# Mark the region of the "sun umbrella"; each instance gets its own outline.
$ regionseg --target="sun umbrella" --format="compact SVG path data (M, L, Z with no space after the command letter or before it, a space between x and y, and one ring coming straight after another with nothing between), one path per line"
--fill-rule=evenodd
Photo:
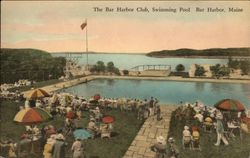
M92 137L92 134L88 131L84 129L78 129L74 131L73 134L75 138L82 139L82 140L87 139Z
M52 117L47 111L46 111L40 108L34 107L36 108L30 108L24 109L20 111L15 115L14 120L16 122L24 124L31 124L38 123L46 121L53 118Z
M236 100L230 99L224 99L218 102L214 105L217 109L229 111L234 111L238 112L240 111L244 111L245 109L243 104Z
M93 98L95 99L93 100L99 100L101 98L100 94L95 94Z
M105 123L110 123L114 122L114 118L111 116L106 116L102 118L102 122Z
M26 95L26 98L30 99L34 99L44 97L48 97L49 95L45 90L41 89L37 89L33 90L29 93Z

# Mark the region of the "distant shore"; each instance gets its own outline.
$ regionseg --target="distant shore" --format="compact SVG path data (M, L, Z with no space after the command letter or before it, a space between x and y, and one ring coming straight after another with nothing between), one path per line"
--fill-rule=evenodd
M149 56L147 57L158 58L193 58L208 59L229 59L229 56ZM237 59L250 59L250 56L231 56L232 59L236 58Z
M167 81L171 81L188 82L204 82L221 83L235 83L250 84L250 80L236 79L217 79L199 78L186 78L170 76L171 77L145 77L139 76L141 77L133 76L93 76L95 80L96 79L128 79L145 80Z

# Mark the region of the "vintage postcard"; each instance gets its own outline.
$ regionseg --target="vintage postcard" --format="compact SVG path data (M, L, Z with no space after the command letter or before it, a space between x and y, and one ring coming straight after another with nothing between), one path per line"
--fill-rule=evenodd
M1 1L1 48L0 133L0 158L166 158L250 158L250 1Z

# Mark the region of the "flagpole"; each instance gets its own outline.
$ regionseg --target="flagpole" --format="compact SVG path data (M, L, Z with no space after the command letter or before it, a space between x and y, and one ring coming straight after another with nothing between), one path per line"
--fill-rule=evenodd
M87 19L86 20L86 53L87 67L87 72L89 70L88 65L88 30L87 32L88 28Z

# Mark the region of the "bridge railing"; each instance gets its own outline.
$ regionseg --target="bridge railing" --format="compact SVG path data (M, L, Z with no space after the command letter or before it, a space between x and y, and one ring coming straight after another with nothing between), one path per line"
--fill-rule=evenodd
M156 65L139 65L132 68L131 69L131 70L138 71L143 70L141 71L148 70L171 70L171 65L158 64Z

